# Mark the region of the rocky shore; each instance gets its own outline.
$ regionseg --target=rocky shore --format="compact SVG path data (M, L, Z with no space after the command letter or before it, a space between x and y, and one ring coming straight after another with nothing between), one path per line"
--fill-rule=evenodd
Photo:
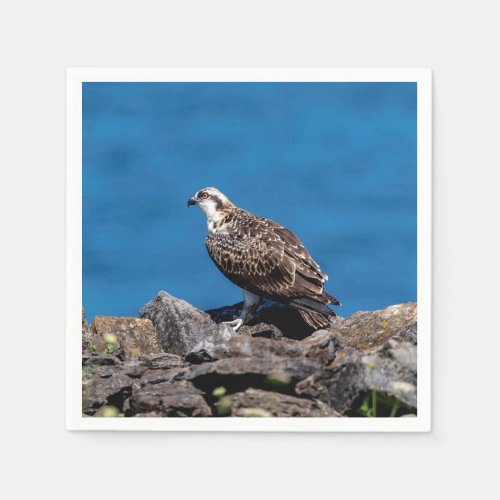
M417 309L415 302L393 305L381 310L356 313L346 318L338 318L328 330L309 331L294 310L274 304L264 303L252 324L243 326L237 333L219 322L231 319L241 310L242 303L205 312L162 291L140 311L140 318L97 316L89 327L82 310L82 412L89 417L344 417L415 416L417 412Z

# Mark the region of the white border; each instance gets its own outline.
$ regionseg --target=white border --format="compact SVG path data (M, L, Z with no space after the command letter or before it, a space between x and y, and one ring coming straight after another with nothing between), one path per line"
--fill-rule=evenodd
M67 192L66 247L67 251L66 304L66 429L72 430L196 431L263 431L300 432L357 431L426 432L431 430L431 273L432 201L432 74L430 69L320 69L189 68L151 69L127 68L72 68L67 70ZM418 295L418 416L414 418L166 418L95 418L81 417L81 340L80 335L82 296L82 87L83 81L146 82L216 82L220 81L239 82L417 82L418 102L417 146L418 176L417 180L418 194Z

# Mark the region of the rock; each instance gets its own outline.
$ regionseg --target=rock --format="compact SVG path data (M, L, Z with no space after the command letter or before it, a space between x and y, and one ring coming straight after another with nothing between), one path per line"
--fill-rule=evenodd
M82 374L82 410L84 414L93 415L98 410L105 405L111 405L122 411L124 402L132 393L134 382L132 378L121 372L121 366L117 364L93 364L83 367Z
M102 355L94 355L89 358L84 360L83 366L87 367L96 366L107 366L109 365L121 367L123 363L120 359L114 356Z
M181 357L167 353L153 354L143 356L139 358L132 358L122 362L117 356L101 355L97 354L84 360L83 365L84 367L113 365L118 367L125 374L133 378L140 378L146 372L150 370L161 369L177 369L190 366Z
M366 350L378 347L384 345L391 337L405 335L412 335L407 333L410 329L416 327L417 321L417 308L416 303L404 303L391 306L381 310L365 312L359 312L333 324L329 329L343 346L349 347L359 350ZM416 345L416 330L415 328L414 339Z
M95 417L116 416L153 417L226 415L271 417L368 416L377 403L377 416L417 414L417 305L412 303L394 305L381 310L359 312L347 318L337 318L328 329L307 332L301 318L294 317L296 312L280 305L264 302L253 321L235 333L233 329L217 322L230 320L239 313L240 304L211 311L207 314L164 292L160 293L141 310L141 318L96 317L90 328L85 328L84 313L82 309L83 365L83 410L86 415Z
M141 377L140 381L142 386L151 385L167 381L172 381L178 373L177 371L170 369L154 369L152 370L147 370Z
M272 363L278 363L283 359L301 359L305 362L318 368L330 362L335 358L336 346L336 341L330 332L322 330L301 341L295 341L284 339L280 341L243 335L233 337L223 344L209 349L194 350L186 356L186 360L192 363L203 363L222 359L235 358L270 359ZM236 360L232 365L236 367Z
M296 395L295 388L296 383L310 376L334 359L336 342L331 333L327 331L320 331L302 341L276 340L240 335L231 338L223 344L213 348L194 351L187 356L187 360L197 360L201 366L191 368L179 377L192 381L195 385L209 394L218 386L223 386L231 393L245 390L249 388L272 389L292 395Z
M352 410L354 402L366 391L375 390L398 399L409 409L416 409L417 398L416 345L391 340L386 345L376 348L369 352L361 352L350 349L339 351L335 359L332 363L313 374L308 378L299 382L295 388L297 394L320 400L344 415Z
M295 397L279 393L250 388L243 392L236 393L226 397L225 403L231 411L231 416L240 416L238 417L252 416L257 413L256 410L260 410L266 412L271 416L276 417L336 417L340 415L335 412L322 402Z
M146 362L143 359L133 358L122 363L122 367L123 373L130 377L137 379L141 377L144 373L150 369Z
M403 341L408 342L414 345L417 345L417 323L413 323L405 329L401 331L392 337L395 340Z
M347 318L339 320L327 330L320 330L300 342L306 358L323 365L321 369L296 385L295 390L297 394L318 399L343 414L351 411L353 404L364 392L375 390L398 399L411 410L416 408L417 373L416 354L416 334L417 308L415 303L405 303L374 311L357 313Z
M206 363L193 367L184 373L183 378L190 380L194 380L200 377L212 374L223 376L228 375L269 375L282 373L286 375L291 379L300 380L310 375L316 371L317 367L311 363L301 359L291 359L274 357L273 356L261 358L233 358L223 359L210 363Z
M229 339L225 342L216 346L208 347L198 346L185 357L189 362L200 362L213 361L226 358L246 358L250 357L263 358L273 356L280 356L297 358L303 356L304 352L298 343L294 343L244 335L236 335Z
M246 325L242 325L238 331L239 335L247 335L255 337L260 337L278 340L284 338L283 332L277 328L274 324L263 323L263 322L255 324L253 323Z
M264 410L260 408L240 408L237 413L236 413L231 416L248 417L259 417L268 418L273 417L272 413L266 410Z
M201 392L190 383L186 381L181 381L177 382L164 382L153 385L149 385L135 391L127 402L125 416L136 416L140 414L149 416L164 417L203 417L210 416L212 413L210 408L205 401Z
M158 333L161 346L167 352L183 356L193 350L197 345L199 349L205 347L210 348L223 342L235 334L234 330L226 325L219 325L212 320L208 314L197 309L183 300L176 298L161 290L156 297L144 306L140 313L141 317L151 319Z
M296 384L310 376L334 359L336 342L329 331L321 331L302 341L278 340L252 337L245 335L233 337L223 344L208 350L203 350L204 360L199 351L191 352L187 359L196 357L202 364L191 368L179 377L192 381L194 385L208 394L212 394L214 389L220 386L224 387L224 391L230 394L222 403L218 402L217 411L228 413L233 404L232 393L239 393L238 400L242 398L241 394L246 394L245 401L241 403L242 410L237 412L238 417L246 414L252 409L263 409L263 404L281 401L282 405L275 411L270 412L275 416L295 413L306 416L334 415L334 410L326 411L327 405L320 402L314 404L307 399L296 398ZM280 400L280 393L285 393L293 399ZM257 395L262 396L262 401L256 401ZM261 390L257 393L247 392L252 390ZM263 410L269 411L268 404ZM209 403L216 403L209 398Z
M339 346L338 342L334 335L327 330L318 330L310 336L299 342L299 345L305 357L321 366L327 365L335 359Z
M154 327L151 321L147 319L143 319L124 317L96 316L90 328L90 339L96 347L98 352L106 352L120 356L123 359L128 359L137 358L144 355L159 354L163 352Z
M294 389L297 382L308 377L319 369L316 365L304 359L269 356L260 358L255 357L229 358L194 366L178 376L179 379L189 380L198 388L210 396L215 388L221 386L226 388L228 394L243 391L249 388L261 388L290 394L294 394ZM214 402L212 401L208 395L209 402Z
M154 384L166 381L170 381L179 376L186 371L187 371L190 365L181 358L181 357L167 353L166 353L160 357L152 357L147 360L148 369L141 377L141 384L144 385Z
M145 363L150 369L165 369L180 368L188 366L188 363L184 361L182 357L180 356L169 353L163 353L159 354L154 354L141 357L141 361Z
M86 319L85 312L83 306L82 307L82 337L85 337L88 327Z

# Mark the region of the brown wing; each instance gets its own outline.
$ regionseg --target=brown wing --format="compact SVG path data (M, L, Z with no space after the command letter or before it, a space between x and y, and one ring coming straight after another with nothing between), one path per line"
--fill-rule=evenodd
M206 236L206 244L209 254L221 272L234 283L242 288L259 295L313 313L319 313L325 315L334 315L333 311L326 306L330 303L339 303L335 299L324 292L324 282L327 278L299 240L292 232L271 220L257 217L245 211L238 209L227 222L224 232Z

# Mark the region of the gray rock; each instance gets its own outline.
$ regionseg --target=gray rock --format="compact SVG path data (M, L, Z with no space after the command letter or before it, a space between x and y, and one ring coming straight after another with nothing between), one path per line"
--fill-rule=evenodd
M380 310L356 313L349 317L336 322L327 330L318 331L310 337L302 341L302 345L308 345L310 349L307 357L320 363L323 359L324 366L310 377L298 383L295 389L298 394L321 400L341 413L350 411L355 400L366 391L375 390L398 399L411 409L416 409L417 373L416 344L417 307L415 303L403 303ZM411 342L401 340L410 338Z
M160 354L154 354L141 357L141 361L146 364L148 368L153 369L164 369L181 368L189 365L184 361L182 357L180 356L169 353L162 353Z
M385 345L365 352L356 351L350 348L338 352L334 361L329 365L319 370L306 379L299 382L294 389L300 395L318 399L343 414L350 411L355 400L364 392L374 390L399 399L407 408L416 410L417 400L416 346L409 343L402 343L392 340Z
M108 365L113 364L121 367L122 372L132 378L140 378L145 373L150 370L163 369L175 370L189 366L180 356L175 355L168 353L162 353L158 354L150 354L142 356L139 358L131 358L122 362L119 358L115 356L95 355L84 361L84 366L101 365Z
M336 417L340 415L321 402L291 396L279 393L250 388L243 392L233 394L224 398L223 404L231 411L231 416L242 417L255 415L260 416L259 411L274 417Z
M105 405L111 405L122 411L124 402L132 393L134 382L132 378L122 373L120 364L108 364L104 365L92 364L83 367L82 388L82 410L84 414L90 415L94 415L96 411Z
M104 366L111 365L119 367L123 365L122 361L118 358L114 356L103 355L99 355L95 354L88 358L85 358L83 362L83 366L87 367L96 366Z
M214 361L226 358L250 358L248 357L263 358L273 356L280 356L296 358L303 356L304 353L299 344L295 342L276 341L271 339L241 335L237 335L216 346L200 345L195 347L186 357L187 361L198 362Z
M298 343L303 354L307 359L321 366L325 366L332 362L335 358L339 347L339 343L333 334L327 330L318 330L310 336L302 340Z
M150 370L147 370L141 377L140 381L142 386L151 385L163 382L169 381L173 381L178 372L174 370L170 369L154 369Z
M359 312L347 318L337 318L330 328L304 334L301 318L294 318L288 307L265 303L252 323L243 326L237 335L231 327L214 322L230 320L239 312L238 307L230 306L207 314L164 292L160 293L141 310L142 319L97 317L90 328L85 331L82 316L83 352L83 412L89 416L109 416L111 408L118 415L142 417L177 416L208 416L224 407L228 416L352 416L374 389L390 410L395 398L400 402L399 415L416 413L417 373L417 304L400 304L376 311ZM117 348L109 349L109 333L116 338Z
M251 322L251 324L246 325L242 325L238 332L241 335L249 335L249 336L266 338L279 340L284 338L283 332L272 323L265 323L261 322L259 323Z
M146 362L141 359L130 359L122 364L123 373L130 377L135 378L140 378L144 373L150 369Z
M178 382L164 382L146 386L135 391L127 402L125 409L125 416L132 416L181 417L201 417L210 416L212 412L202 395L202 392L197 389L190 383L186 381L180 381Z
M226 325L219 325L212 320L208 314L197 309L183 300L174 297L164 291L160 291L155 298L146 304L140 312L141 317L150 319L158 332L160 344L166 352L184 356L194 349L210 348L223 342L235 334L234 330Z
M417 322L411 324L407 328L402 330L391 338L395 340L403 341L408 342L414 345L417 345Z
M278 363L283 359L300 359L312 366L313 364L318 368L329 363L335 358L336 346L336 340L330 332L322 330L301 341L295 341L287 339L278 340L242 335L234 336L224 343L212 348L195 349L186 356L186 360L192 363L201 363L231 358L271 359L271 363ZM234 361L232 366L236 367L238 362Z
M267 389L294 395L294 388L297 382L308 377L317 371L318 367L305 359L268 356L263 358L253 357L241 357L227 358L194 366L178 376L178 378L188 380L209 396L216 387L224 386L229 394L245 390L250 387Z

